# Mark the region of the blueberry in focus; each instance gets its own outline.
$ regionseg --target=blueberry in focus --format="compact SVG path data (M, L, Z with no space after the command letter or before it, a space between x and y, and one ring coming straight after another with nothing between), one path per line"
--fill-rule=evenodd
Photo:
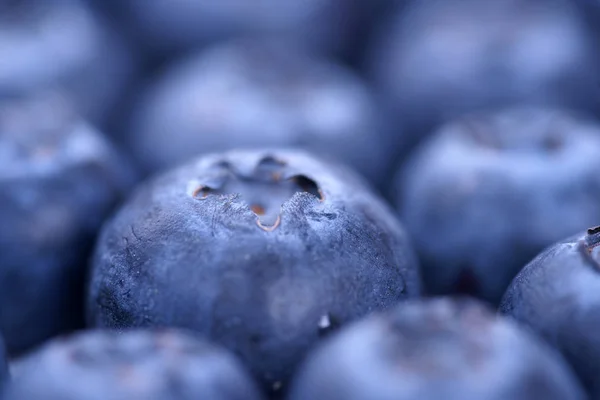
M545 247L588 226L590 221L600 220L600 177L598 173L600 166L600 127L582 117L565 111L538 108L513 108L507 110L464 117L441 128L415 152L398 175L396 186L398 208L422 261L425 286L431 293L442 294L461 292L471 294L494 303L498 302L512 279L524 265Z
M109 5L105 4L108 0L95 0L115 15L119 15L139 44L152 53L164 56L183 52L234 37L251 36L277 37L292 45L302 45L320 52L340 54L347 52L357 34L356 30L362 22L363 13L369 10L369 3L358 0L307 0L297 1L265 0L258 2L249 2L245 0L210 1L182 0L175 1L117 0L108 1Z
M585 399L584 393L574 375L560 355L540 340L506 319L500 318L473 300L463 299L438 298L429 300L406 302L388 311L371 316L344 329L310 354L293 382L289 400L430 400L445 399L476 400Z
M240 150L207 155L155 178L140 187L105 226L96 247L87 306L89 324L94 327L111 328L171 326L194 330L227 347L239 355L257 378L269 388L283 385L305 353L317 340L337 326L405 299L418 296L420 291L418 266L403 229L390 210L358 177L342 166L293 150Z
M510 316L538 333L562 352L591 393L593 398L600 396L600 383L597 378L600 371L600 339L595 331L600 322L600 269L598 247L600 243L600 229L594 228L552 245L526 266L512 282L501 303L500 312Z
M343 67L273 41L240 40L219 45L178 62L153 84L142 97L133 114L128 136L129 147L140 163L150 171L160 170L180 163L200 153L224 151L232 147L297 146L338 158L361 172L373 182L382 183L395 155L386 144L386 133L375 101L366 85L350 71Z
M567 0L432 0L424 1L400 2L400 11L391 14L373 39L367 63L368 72L378 88L398 125L404 127L400 147L407 149L439 125L465 113L509 106L517 102L559 107L567 107L585 111L596 110L600 107L600 92L596 83L599 66L597 45L573 1Z
M19 374L7 388L4 400L197 400L258 400L262 399L257 387L235 357L219 347L186 333L171 330L155 331L133 331L122 333L107 331L89 331L54 340L27 357L22 363Z
M111 118L120 96L134 71L134 60L131 51L109 27L80 0L20 0L16 1L0 1L0 95L7 93L28 93L33 91L58 88L64 91L78 107L78 111L95 123L105 123Z
M95 236L106 216L134 178L130 168L117 152L96 130L76 116L68 102L59 96L41 94L31 97L22 97L0 100L0 226L0 331L4 336L9 354L18 354L63 331L83 325L84 275Z

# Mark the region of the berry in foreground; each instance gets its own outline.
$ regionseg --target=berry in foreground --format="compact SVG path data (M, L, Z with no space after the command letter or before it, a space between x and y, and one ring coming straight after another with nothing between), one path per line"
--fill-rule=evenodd
M88 331L52 341L20 362L19 374L8 384L4 400L198 400L262 400L257 387L235 357L214 345L184 333L175 331L133 331L121 333L106 331Z
M600 228L593 228L549 247L523 269L513 281L505 295L500 307L500 312L513 317L519 322L531 328L560 350L571 364L594 398L600 397L600 383L597 378L600 373L600 338L596 332L596 327L600 326L600 255L597 250L600 245Z
M117 328L155 326L173 326L195 330L236 352L266 386L283 385L306 352L324 334L336 326L420 294L418 266L402 228L390 209L355 175L341 166L325 162L297 150L246 151L208 155L160 176L141 186L104 228L96 249L87 306L88 320L92 326Z
M386 312L371 316L344 329L310 355L293 382L289 400L423 400L446 399L476 400L585 399L584 394L576 379L560 355L537 338L524 331L507 319L500 318L474 300L441 298L429 300L406 302Z

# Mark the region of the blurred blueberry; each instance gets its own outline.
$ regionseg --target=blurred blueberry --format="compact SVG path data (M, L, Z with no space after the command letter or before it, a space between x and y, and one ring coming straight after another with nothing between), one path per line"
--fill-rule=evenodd
M386 175L394 160L394 151L386 142L389 137L375 101L365 84L349 70L328 61L312 58L307 54L273 41L268 42L241 40L217 46L186 59L173 66L144 93L135 111L129 128L128 145L138 161L149 171L160 170L180 163L201 153L226 150L232 147L299 146L345 162L363 174L374 184L386 183Z
M510 321L498 317L479 304L471 300L433 299L420 302L407 302L385 313L377 314L346 328L311 354L292 385L290 400L478 400L585 399L584 393L571 370L558 353Z
M600 0L576 0L580 7L583 15L590 25L596 36L596 54L600 54Z
M401 11L393 12L374 37L367 67L396 123L404 128L401 135L397 135L398 147L406 150L440 124L468 112L485 110L520 103L566 107L587 111L600 109L600 87L598 49L573 0L431 0L423 1L400 2Z
M79 0L0 0L0 95L50 89L64 90L77 106L78 111L95 123L105 123L110 119L124 88L132 76L134 68L134 61L130 51L120 39Z
M84 275L87 261L97 230L120 195L124 193L133 179L130 169L110 145L91 127L73 114L67 102L58 97L40 95L39 97L7 99L0 100L0 222L0 330L4 335L9 353L18 354L63 331L82 325Z
M115 328L154 326L174 326L195 330L235 351L267 388L281 389L306 352L319 338L337 326L420 293L419 271L414 255L402 228L390 209L356 176L342 166L325 162L301 152L280 150L256 150L207 155L143 184L105 226L96 247L88 299L88 320L91 326Z
M160 331L132 331L121 333L106 331L88 331L52 341L21 361L20 372L8 386L4 400L205 400L258 400L262 399L257 387L234 357L216 346L182 332L164 330Z
M170 55L205 46L226 39L244 36L259 36L276 37L294 45L302 45L320 52L340 54L347 53L358 36L365 17L372 7L371 3L379 3L384 0L365 1L361 0L261 0L256 1L236 0L202 1L194 0L95 0L111 13L120 17L138 43L153 53Z
M560 349L590 391L593 399L600 398L600 382L598 378L600 371L600 339L595 330L600 324L600 266L597 248L600 244L600 228L592 228L585 233L581 233L560 242L548 248L522 270L513 281L501 303L500 312L512 316L519 322L531 328L542 336L550 343Z
M600 217L600 127L574 114L551 109L529 108L514 108L500 112L479 114L460 119L441 128L411 157L399 174L396 184L399 210L421 258L426 289L437 294L465 292L496 303L519 269L545 247L563 237L576 233Z

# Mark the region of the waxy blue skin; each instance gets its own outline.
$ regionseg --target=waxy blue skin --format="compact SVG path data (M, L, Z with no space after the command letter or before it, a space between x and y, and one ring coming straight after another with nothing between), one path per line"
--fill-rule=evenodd
M600 371L600 339L595 331L600 321L600 290L600 266L596 247L600 242L600 235L598 229L593 229L588 232L581 233L550 246L526 266L513 281L506 293L500 306L500 313L513 317L517 321L538 333L552 345L559 349L570 363L594 398L600 397L600 384L597 378Z
M342 330L308 356L292 384L289 400L435 400L439 399L476 400L585 399L584 393L574 375L560 355L540 340L506 319L496 317L493 313L473 300L440 298L428 300L406 302L386 312L373 315Z
M426 1L398 2L399 11L389 13L388 19L374 36L367 62L368 73L381 94L397 126L402 127L401 134L397 135L399 148L406 152L440 125L465 113L510 106L519 103L564 107L596 112L600 107L600 92L597 87L598 47L574 2L570 0L430 0Z
M426 288L433 294L467 293L497 304L513 278L523 266L548 245L586 228L590 221L600 220L600 157L600 129L594 122L559 110L532 108L515 108L492 113L478 114L458 120L443 127L418 149L400 172L396 183L397 205L423 264L423 275Z
M134 179L131 169L112 146L94 129L74 114L68 103L61 98L41 95L38 97L5 99L0 102L0 220L0 329L5 339L8 351L12 356L26 351L58 333L83 325L84 275L95 237L103 221Z
M3 400L221 400L263 400L258 387L234 356L212 344L189 334L172 330L150 331L134 331L122 333L107 331L88 331L52 341L21 361L19 372L8 386Z
M335 158L351 166L375 184L387 183L386 174L395 162L393 147L387 146L389 134L375 99L367 86L360 78L344 67L274 41L239 40L218 45L176 63L161 76L142 95L132 115L126 140L133 155L148 171L156 171L177 165L196 155L228 150L232 147L291 146L300 147Z
M419 272L415 257L403 229L391 210L354 174L339 165L325 162L300 151L284 150L242 150L204 156L143 184L105 226L96 247L87 304L89 326L116 328L155 326L175 326L197 331L237 353L258 379L268 387L284 385L300 360L326 330L420 294ZM249 208L257 203L265 209L265 216L256 214Z
M135 57L132 50L81 0L20 0L16 1L0 1L0 48L2 52L0 67L0 95L60 89L71 99L80 113L95 124L107 124L112 117L118 102L135 71Z

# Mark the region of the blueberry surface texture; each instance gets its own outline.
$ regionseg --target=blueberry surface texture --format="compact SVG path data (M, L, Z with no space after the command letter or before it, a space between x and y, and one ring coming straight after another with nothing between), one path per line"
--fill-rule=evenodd
M428 134L439 125L466 112L483 111L498 107L510 106L519 102L597 111L600 104L600 92L597 88L598 47L574 2L567 0L433 0L423 1L399 2L399 12L390 12L388 22L384 21L373 39L367 62L368 73L378 88L398 126L403 127L399 146L406 149Z
M96 15L80 0L13 0L0 2L0 94L27 93L39 90L60 88L70 97L84 116L95 123L107 123L113 115L116 105L135 69L135 58L125 42L120 40L105 22Z
M87 306L90 326L117 328L155 326L175 326L197 331L233 350L268 388L282 386L304 354L318 339L341 324L420 293L419 272L415 257L402 228L390 209L354 174L340 165L326 162L302 152L289 150L241 150L207 155L160 176L141 186L104 228L96 248Z
M299 45L327 54L346 54L358 34L357 30L363 21L364 11L369 11L370 3L357 0L308 0L296 1L267 0L259 2L249 2L245 0L210 1L180 0L173 2L137 0L95 0L110 10L113 15L119 15L124 25L128 26L138 43L152 54L163 56L170 56L220 41L236 37L260 36L280 38L290 45Z
M84 277L87 262L93 248L93 242L103 220L127 189L134 177L130 167L117 152L96 130L76 116L68 102L59 96L42 94L38 96L0 99L0 211L0 318L0 331L4 335L9 354L15 355L64 330L83 325Z
M512 282L501 303L500 312L510 316L538 333L562 352L582 380L594 399L600 398L600 383L597 378L600 371L600 338L595 333L595 328L600 322L600 269L598 247L600 243L600 228L596 227L562 241L548 248L526 266Z
M433 294L467 293L496 304L518 271L548 245L585 229L591 221L600 220L600 174L600 128L585 118L559 110L536 108L515 108L507 110L464 117L441 128L413 154L399 174L396 184L397 205L422 262L425 287Z
M215 400L262 400L257 386L235 357L223 349L189 334L173 330L149 331L134 330L123 333L111 331L88 331L52 341L24 359L17 377L8 384L4 400Z
M131 118L127 142L137 160L149 171L155 171L181 163L198 154L228 150L232 147L290 146L301 147L336 158L350 165L376 184L383 183L394 160L394 152L386 144L389 134L375 100L366 84L349 69L285 45L278 41L237 40L216 46L186 58L171 67L151 85L141 97Z
M558 352L507 319L500 318L474 300L439 298L428 300L406 302L384 313L376 314L346 328L334 336L309 356L291 386L290 400L435 400L441 399L474 400L586 399L584 392L576 378Z

